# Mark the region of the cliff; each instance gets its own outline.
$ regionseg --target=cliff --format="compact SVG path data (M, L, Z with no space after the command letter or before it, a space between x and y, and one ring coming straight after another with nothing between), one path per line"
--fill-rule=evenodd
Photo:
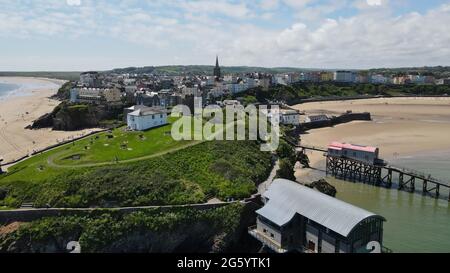
M247 228L256 222L255 209L259 206L254 203L234 204L204 211L195 211L188 209L177 209L170 212L144 211L123 215L112 212L108 213L98 212L87 215L46 218L29 223L21 223L15 222L0 228L0 253L68 253L67 246L68 242L75 241L80 242L82 253L181 253L256 252L261 245L247 235Z
M27 127L27 129L53 128L53 130L70 131L80 130L82 129L98 127L102 127L102 122L106 120L117 120L122 112L120 107L111 108L102 105L80 104L72 104L64 102L59 105L50 113L46 114L34 121L32 125Z

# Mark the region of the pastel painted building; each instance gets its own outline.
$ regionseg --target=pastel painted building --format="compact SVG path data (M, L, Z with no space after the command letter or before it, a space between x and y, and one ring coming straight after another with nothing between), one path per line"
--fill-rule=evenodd
M335 157L342 157L351 159L363 162L369 164L374 164L378 162L379 158L379 148L375 147L365 146L345 143L337 142L332 142L328 147L328 155Z
M143 106L139 106L132 109L135 110L127 114L127 124L129 129L136 131L144 131L153 128L165 125L168 123L167 120L168 116L166 111L158 108L154 108Z

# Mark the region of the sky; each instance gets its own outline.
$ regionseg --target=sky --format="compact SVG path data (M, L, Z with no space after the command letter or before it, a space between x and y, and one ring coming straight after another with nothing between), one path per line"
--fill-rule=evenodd
M0 71L68 71L101 70L133 66L181 65L215 65L215 56L219 55L221 65L231 66L296 67L334 69L340 68L357 69L392 67L450 65L450 0L249 0L245 1L223 0L0 0Z

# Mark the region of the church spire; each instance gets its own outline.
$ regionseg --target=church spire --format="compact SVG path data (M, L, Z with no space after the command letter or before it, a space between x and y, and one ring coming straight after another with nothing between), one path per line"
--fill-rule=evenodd
M216 65L214 69L214 77L217 79L215 80L219 80L221 77L221 68L220 70L218 55L216 55Z

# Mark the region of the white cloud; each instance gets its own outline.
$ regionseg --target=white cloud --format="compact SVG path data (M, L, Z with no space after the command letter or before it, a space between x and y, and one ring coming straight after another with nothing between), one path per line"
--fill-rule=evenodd
M378 6L382 5L382 0L368 0L366 1L368 5L373 6Z
M70 63L70 68L80 66L86 69L109 68L123 66L174 64L207 64L214 60L215 53L219 54L224 65L244 65L351 68L422 65L450 65L450 34L447 29L450 24L450 5L444 5L424 13L412 13L399 16L388 12L388 1L381 0L381 5L370 6L367 0L357 1L362 5L358 13L353 15L327 18L331 13L356 2L341 0L329 0L325 2L283 0L270 2L259 14L250 3L204 0L192 2L187 0L157 0L146 2L151 8L135 5L143 1L131 0L122 0L117 3L107 0L85 1L76 9L67 6L66 1L48 0L27 9L22 8L25 1L17 0L16 4L7 5L0 12L0 38L24 39L23 44L33 44L34 39L47 40L53 44L53 40L70 38L77 42L72 45L87 44L94 40L112 39L124 45L119 52L109 52L111 40L103 44L105 50L99 50L89 58L66 58L63 63ZM289 19L287 25L274 27L272 23L284 18L285 14L280 13L282 2L295 8L294 19ZM22 59L20 53L14 58L2 58L1 70L8 70L7 66L29 65L29 59ZM54 67L56 60L48 60L48 65ZM32 59L44 63L46 57ZM251 0L262 5L264 1ZM8 0L0 0L3 5ZM67 42L60 47L67 47ZM135 54L136 49L142 50Z
M81 0L66 0L67 4L70 6L80 6L81 4Z

